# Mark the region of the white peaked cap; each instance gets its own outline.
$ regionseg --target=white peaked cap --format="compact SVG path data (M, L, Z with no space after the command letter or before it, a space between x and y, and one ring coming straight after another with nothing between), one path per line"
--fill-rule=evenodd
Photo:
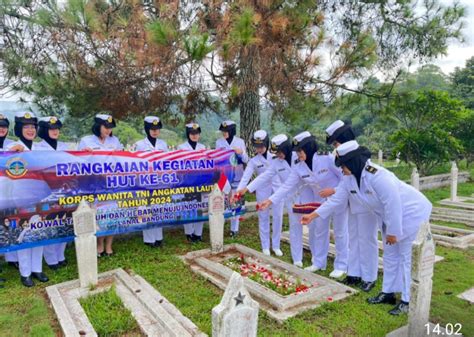
M185 125L187 129L188 128L194 128L196 129L200 127L200 125L199 124L195 122L190 122L192 123L189 123Z
M39 121L43 122L47 122L48 123L52 120L58 121L59 119L57 117L53 116L48 116L44 117L40 117L39 120Z
M345 125L344 121L338 120L334 122L325 130L328 135L331 136L333 135L336 130Z
M254 132L253 138L256 139L260 139L262 140L266 138L267 136L267 132L264 130L256 130L258 131Z
M236 124L234 121L230 120L226 120L222 122L222 125L224 125L224 124L228 126Z
M284 142L288 140L288 137L284 134L280 134L275 136L271 139L272 144L275 144L277 146L281 145Z
M160 118L156 116L146 116L144 119L144 121L148 123L152 123L156 121L158 123L160 122Z
M27 111L20 111L22 112L17 112L15 115L15 117L22 118L36 118L36 116L33 112Z
M300 133L295 136L294 135L294 140L295 140L299 143L306 138L311 137L311 133L307 131L305 131Z
M339 156L344 156L353 151L358 149L359 147L359 145L357 141L356 140L352 140L342 144L337 147L337 152Z
M108 114L97 114L95 117L103 120L106 121L110 118L112 118L112 116Z

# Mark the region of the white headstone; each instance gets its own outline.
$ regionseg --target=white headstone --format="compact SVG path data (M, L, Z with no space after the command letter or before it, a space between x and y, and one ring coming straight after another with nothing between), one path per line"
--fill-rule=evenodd
M457 201L457 194L458 174L458 169L456 164L453 160L451 170L451 187L450 200L453 201Z
M257 331L259 304L251 298L245 287L243 278L237 273L233 272L220 304L213 308L212 313L212 337L250 337L257 336Z
M384 151L380 150L378 152L378 164L381 165L383 164L383 152Z
M414 167L411 176L411 185L418 190L420 189L419 180L420 179L419 174L416 167Z
M87 287L91 285L96 285L98 281L97 252L96 227L96 215L94 210L90 208L87 202L83 200L75 212L73 212L73 217L74 231L76 236L75 241L76 254L80 284L81 287Z
M435 244L430 230L430 226L427 221L420 228L412 247L411 296L408 321L408 337L417 337L426 335L426 329L425 325L429 322L430 305L431 301L433 269L435 261Z
M224 235L224 217L225 199L224 195L220 189L217 184L215 184L212 191L209 196L209 225L210 235L211 251L214 253L219 253L223 251Z

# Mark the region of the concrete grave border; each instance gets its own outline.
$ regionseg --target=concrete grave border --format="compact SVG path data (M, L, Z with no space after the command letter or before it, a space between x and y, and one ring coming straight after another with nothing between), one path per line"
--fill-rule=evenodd
M310 288L307 292L296 295L283 296L262 285L247 278L244 278L245 286L251 295L260 305L261 309L265 310L268 315L280 323L287 319L307 310L315 308L328 301L338 301L356 293L357 291L342 284L319 275L309 272L273 257L265 255L255 250L239 244L225 245L223 253L233 250L248 256L258 259L264 263L270 264L275 268L287 271L294 276L304 280L312 284L317 283L319 286L315 288ZM209 248L197 251L193 251L188 253L182 257L183 261L189 265L194 272L201 275L222 289L226 289L227 284L233 272L231 269L209 258L220 254L212 254Z
M172 304L145 280L140 275L130 275L121 268L98 274L98 287L80 287L80 280L73 280L47 287L46 291L65 336L98 336L79 302L79 299L105 291L111 288L112 284L115 284L117 294L126 308L130 310L143 333L148 336L201 336L208 336L202 332Z

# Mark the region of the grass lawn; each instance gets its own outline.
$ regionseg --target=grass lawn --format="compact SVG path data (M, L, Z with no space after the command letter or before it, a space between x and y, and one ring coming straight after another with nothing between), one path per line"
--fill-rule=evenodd
M211 334L211 309L220 302L223 292L201 277L193 273L177 256L182 255L191 250L208 248L207 228L205 228L204 243L193 245L187 244L182 229L165 229L165 246L160 249L153 249L143 245L140 235L117 239L115 245L116 257L99 259L100 272L120 267L133 270L142 276L162 293L171 302L196 324L204 333ZM376 294L381 289L380 278L377 286L370 294L360 293L338 303L328 303L316 309L310 310L291 319L280 325L266 316L264 311L260 310L259 323L259 336L381 336L406 323L406 317L392 317L386 312L392 307L388 305L371 306L366 303L367 298ZM73 246L67 249L69 265L55 273L45 268L51 282L28 289L20 285L18 273L12 267L6 267L2 275L8 279L5 289L0 289L0 326L1 336L60 336L60 328L46 297L44 286L77 278L77 273ZM437 254L444 256L445 260L436 264L435 270L431 317L431 321L443 324L450 323L462 323L464 336L474 336L474 306L455 297L474 285L474 248L466 251L437 247ZM255 218L242 222L240 235L235 241L259 250L258 231ZM107 315L115 316L124 309L114 300L113 291L98 299L99 303L93 311L101 311L99 319L107 320ZM112 325L104 336L121 335L122 324ZM285 254L283 260L290 262L289 245L282 243L282 249ZM304 260L305 266L310 265L310 256L306 252ZM135 330L132 325L126 335L133 336ZM320 274L327 276L332 269L330 265L328 270ZM121 320L125 322L128 314L124 314ZM226 243L235 242L226 237ZM93 298L89 301L98 301Z

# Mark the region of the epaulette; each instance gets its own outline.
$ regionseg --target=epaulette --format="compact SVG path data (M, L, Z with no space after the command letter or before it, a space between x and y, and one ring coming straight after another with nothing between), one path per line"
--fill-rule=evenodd
M294 161L294 164L298 164L300 161L301 160L297 159Z
M278 157L277 156L273 156L272 159L275 160L273 159L278 159Z
M377 171L378 170L374 167L369 165L364 169L370 173L375 174Z
M318 155L329 155L329 152L327 151L320 151L319 150Z

